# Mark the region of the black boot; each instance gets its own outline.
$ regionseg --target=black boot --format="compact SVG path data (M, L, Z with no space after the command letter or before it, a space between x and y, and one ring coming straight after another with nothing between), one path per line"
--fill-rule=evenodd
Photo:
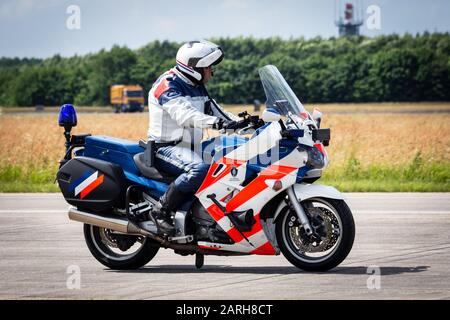
M184 194L179 191L176 187L174 183L171 183L168 189L163 196L161 196L160 200L154 208L152 213L157 220L160 232L169 235L173 235L175 230L173 223L172 217L172 213L176 211L184 199Z

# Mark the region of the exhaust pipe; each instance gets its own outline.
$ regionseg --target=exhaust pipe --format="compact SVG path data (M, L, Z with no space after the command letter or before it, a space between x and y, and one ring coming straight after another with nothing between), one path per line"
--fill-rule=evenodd
M77 208L71 207L68 214L70 220L72 220L99 227L119 232L126 234L138 235L142 235L151 238L160 242L164 239L162 239L156 235L137 226L129 221L128 219L119 217L103 216L98 215L78 210Z
M204 249L200 248L196 245L176 244L171 243L155 234L143 229L129 221L128 219L120 217L103 216L79 210L74 207L70 207L68 214L70 220L76 221L95 226L131 235L141 235L152 239L158 242L162 247L177 250L182 250L191 254L197 253L204 254L208 254L224 256L241 255L246 255L238 252L233 252L213 250Z

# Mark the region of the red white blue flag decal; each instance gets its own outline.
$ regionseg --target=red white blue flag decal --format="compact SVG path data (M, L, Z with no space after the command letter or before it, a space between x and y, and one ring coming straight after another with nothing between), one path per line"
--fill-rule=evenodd
M98 175L98 171L96 171L88 177L75 187L75 191L74 192L76 197L79 193L80 195L80 199L82 199L95 189L100 185L102 184L104 179L104 175L103 174L99 176Z

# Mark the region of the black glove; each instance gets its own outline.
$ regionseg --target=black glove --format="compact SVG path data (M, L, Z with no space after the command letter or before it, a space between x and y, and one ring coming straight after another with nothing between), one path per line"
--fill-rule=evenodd
M223 129L228 130L234 130L240 128L240 122L234 121L224 121L223 128Z
M248 124L246 120L237 121L229 120L218 119L213 125L213 129L219 130L221 129L230 130L234 130L246 127L247 125Z
M234 121L226 120L219 118L218 119L213 125L212 128L216 130L227 129L233 129L237 128L237 126L238 122Z
M220 130L222 129L224 124L224 120L219 118L217 118L217 120L213 123L212 128L216 130Z

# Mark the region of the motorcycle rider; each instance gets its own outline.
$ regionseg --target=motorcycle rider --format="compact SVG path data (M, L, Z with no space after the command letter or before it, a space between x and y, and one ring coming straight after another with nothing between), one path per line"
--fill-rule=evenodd
M239 125L239 118L223 110L208 94L205 85L213 75L213 66L218 64L222 61L224 54L222 49L217 45L208 41L202 40L187 42L179 48L176 57L176 66L160 76L149 91L149 124L148 137L156 142L155 167L161 171L177 177L175 181L170 184L168 189L159 200L152 213L157 220L161 231L169 235L173 234L174 230L171 214L176 211L188 196L192 196L198 189L206 176L209 166L194 149L200 145L203 129L208 128L217 129L236 129Z

